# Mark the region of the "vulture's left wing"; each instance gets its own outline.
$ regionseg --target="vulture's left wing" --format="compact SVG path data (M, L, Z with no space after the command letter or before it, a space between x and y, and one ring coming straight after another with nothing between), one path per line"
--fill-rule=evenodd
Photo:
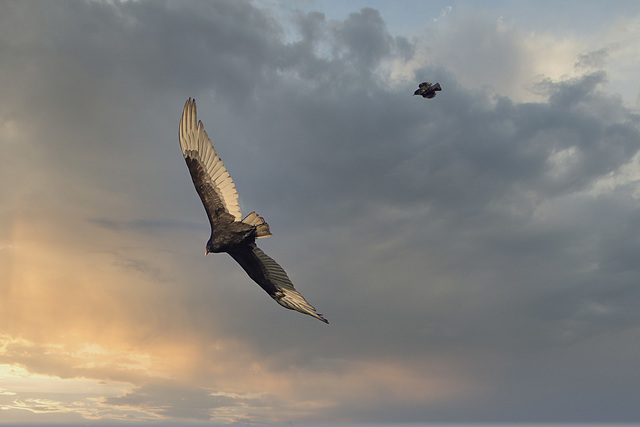
M237 222L242 220L241 211L238 202L238 195L233 181L215 150L205 130L202 122L197 122L197 116L195 99L189 98L185 105L179 127L179 139L181 148L195 186L211 222L215 221L220 214L231 214Z

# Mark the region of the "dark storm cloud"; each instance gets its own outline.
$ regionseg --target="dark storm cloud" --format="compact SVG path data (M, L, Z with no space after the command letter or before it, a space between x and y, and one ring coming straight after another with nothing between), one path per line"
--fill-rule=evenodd
M16 123L26 142L29 162L47 188L29 197L54 210L72 206L75 217L108 234L107 261L164 283L175 278L175 304L185 304L182 320L206 341L223 332L249 344L265 368L280 378L289 376L293 367L314 374L339 374L349 362L391 359L414 368L416 377L428 380L429 363L436 358L455 360L455 373L483 386L480 393L429 404L397 398L392 409L383 404L386 398L369 400L355 396L329 406L324 415L360 420L546 421L562 420L562 401L575 411L574 421L585 421L594 403L613 420L628 421L638 417L630 393L599 401L620 386L630 391L636 361L619 355L638 349L625 338L638 329L639 210L632 181L598 192L594 184L615 174L639 151L639 117L601 88L608 76L597 69L608 58L603 50L576 58L581 77L561 80L543 79L537 88L545 100L526 103L457 83L454 71L428 61L412 79L390 83L388 64L409 68L416 48L411 40L390 35L379 12L365 8L337 22L317 12L290 15L297 33L287 37L284 27L254 2L141 2L5 2L0 7L0 45L10 60L0 63L2 121ZM294 313L282 312L226 258L201 256L209 232L204 214L177 147L177 124L182 106L188 96L197 97L200 117L238 187L243 212L258 211L270 224L275 236L260 243L288 271L299 290L333 322L322 331ZM128 394L106 400L106 405L162 408L161 416L203 419L223 407L260 407L261 401L210 394L210 388L144 381ZM509 40L518 34L469 19L459 33L434 51L468 45L454 63L469 70L478 60L481 72L512 78L523 53ZM428 103L411 96L416 84L435 76L443 86L442 95ZM597 351L599 343L615 349L616 355L581 359L581 351ZM596 371L609 362L619 365L606 382ZM159 252L168 253L179 268L156 260ZM544 416L539 408L548 404L557 409ZM175 322L160 312L159 325ZM50 372L72 375L68 366ZM331 396L331 384L317 392Z

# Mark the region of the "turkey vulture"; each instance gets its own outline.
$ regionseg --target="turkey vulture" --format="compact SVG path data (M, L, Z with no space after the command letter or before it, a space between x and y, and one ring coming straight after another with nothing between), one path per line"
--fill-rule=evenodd
M436 91L442 91L441 86L437 83L433 85L428 82L424 82L419 84L419 88L414 93L414 95L420 95L424 98L430 99L436 97Z
M271 236L269 227L265 220L253 211L242 220L241 211L238 202L238 195L233 181L217 154L205 130L202 122L197 121L196 104L190 97L185 104L179 127L179 140L181 149L197 192L201 199L208 217L211 228L211 235L206 245L206 254L226 252L239 263L249 276L253 280L269 294L274 300L285 308L295 310L314 317L325 323L329 322L311 306L295 288L284 270L271 258L255 245L255 238Z

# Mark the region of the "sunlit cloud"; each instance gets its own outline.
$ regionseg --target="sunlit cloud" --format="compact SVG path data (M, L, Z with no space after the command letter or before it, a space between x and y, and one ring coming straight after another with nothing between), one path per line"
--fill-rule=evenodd
M3 390L0 394L0 406L3 411L27 411L34 414L45 414L49 413L66 414L75 414L87 419L118 419L121 415L109 409L101 403L107 396L116 396L130 389L131 385L123 382L99 380L81 377L73 378L62 378L49 375L32 373L19 364L10 364L2 363L0 367L0 381L3 385ZM8 360L6 347L0 355L1 360Z
M241 367L233 368L226 360L223 365L231 375L217 369L215 363L200 361L199 369L202 380L191 378L190 385L183 380L189 376L177 365L172 366L161 359L170 356L157 348L144 355L118 348L107 349L95 344L86 344L76 347L59 344L41 345L4 335L0 342L0 377L3 388L0 394L0 404L4 410L28 411L35 414L54 413L73 413L89 420L152 420L175 419L208 420L219 422L255 422L260 421L281 422L284 418L300 422L320 410L334 410L355 405L363 398L372 404L382 398L400 403L441 402L452 396L474 394L477 390L460 380L451 381L452 368L441 362L432 364L432 373L415 375L421 364L404 366L392 361L368 361L336 365L328 360L315 372L297 369L283 372L267 363L254 362L244 375ZM337 381L344 385L329 396L324 391ZM219 384L218 390L207 386L209 375ZM345 415L342 421L356 421ZM183 377L182 382L168 377ZM271 415L277 406L278 417ZM173 346L166 350L173 352L177 349Z

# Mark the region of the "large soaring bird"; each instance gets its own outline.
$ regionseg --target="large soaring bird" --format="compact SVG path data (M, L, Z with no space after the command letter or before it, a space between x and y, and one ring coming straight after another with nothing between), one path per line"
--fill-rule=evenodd
M429 82L424 82L419 84L419 88L414 93L414 95L420 95L424 98L429 99L436 97L436 91L442 91L441 87L439 83L432 84Z
M241 211L238 202L238 195L233 181L217 154L201 122L197 121L196 106L195 100L189 98L185 105L179 127L179 137L180 145L196 190L202 201L211 226L211 235L206 245L206 254L226 252L234 258L254 281L282 306L314 317L325 323L329 322L311 306L295 288L284 269L255 245L255 238L271 236L269 227L265 220L253 211L242 220Z

